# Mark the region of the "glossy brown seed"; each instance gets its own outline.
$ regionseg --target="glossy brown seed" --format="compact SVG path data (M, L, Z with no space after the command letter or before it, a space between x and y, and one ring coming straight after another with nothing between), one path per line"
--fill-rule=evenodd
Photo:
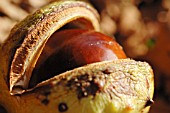
M33 73L33 76L37 76L38 78L32 80L34 80L38 79L38 82L48 79L58 74L72 69L78 67L88 64L96 62L111 60L122 59L127 57L122 49L122 48L114 39L103 34L98 32L85 30L79 30L75 29L77 30L63 30L59 32L54 33L53 35L47 43L45 48L43 52L40 57L36 67Z

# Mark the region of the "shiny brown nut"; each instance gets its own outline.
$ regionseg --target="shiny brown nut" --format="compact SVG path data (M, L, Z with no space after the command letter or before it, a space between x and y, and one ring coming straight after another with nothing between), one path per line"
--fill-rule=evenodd
M50 78L56 75L61 73L72 69L78 67L88 64L98 62L104 61L121 59L126 58L126 56L121 46L112 38L101 33L89 30L71 29L73 30L64 30L54 33L49 40L44 48L44 50L41 55L37 64L34 69L32 78L30 83L38 82L38 83L42 81Z

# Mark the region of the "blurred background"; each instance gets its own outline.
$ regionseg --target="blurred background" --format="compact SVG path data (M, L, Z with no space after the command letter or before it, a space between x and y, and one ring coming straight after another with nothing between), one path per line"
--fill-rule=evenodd
M155 76L155 85L154 104L152 105L150 113L170 113L170 10L169 12L170 6L170 0L83 0L90 2L97 9L100 14L101 18L101 24L102 32L106 34L111 36L117 40L123 48L128 57L138 60L143 61L148 61L153 68ZM20 21L24 18L29 14L33 12L39 8L53 1L58 1L56 0L0 0L0 45L4 42L9 34L11 29L16 23ZM5 113L0 105L0 113Z

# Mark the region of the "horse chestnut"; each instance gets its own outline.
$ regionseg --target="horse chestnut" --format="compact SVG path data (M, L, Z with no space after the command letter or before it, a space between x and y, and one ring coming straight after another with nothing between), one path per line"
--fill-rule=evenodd
M41 55L33 72L32 76L32 80L39 82L50 78L61 73L72 69L78 67L88 64L98 62L112 60L121 59L126 58L126 56L120 45L112 38L101 33L93 31L76 29L74 30L62 30L54 33L50 38L46 45L44 50ZM36 84L33 82L29 82L34 84Z

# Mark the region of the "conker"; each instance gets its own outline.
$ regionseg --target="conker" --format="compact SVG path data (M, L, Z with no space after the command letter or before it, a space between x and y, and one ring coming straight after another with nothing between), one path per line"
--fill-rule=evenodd
M120 45L112 38L101 33L89 30L71 29L73 30L62 30L54 33L50 38L46 45L44 50L41 55L37 64L33 72L32 79L31 81L35 81L40 82L44 80L48 79L56 75L61 73L72 69L78 67L88 64L103 61L114 60L126 58L126 56Z

